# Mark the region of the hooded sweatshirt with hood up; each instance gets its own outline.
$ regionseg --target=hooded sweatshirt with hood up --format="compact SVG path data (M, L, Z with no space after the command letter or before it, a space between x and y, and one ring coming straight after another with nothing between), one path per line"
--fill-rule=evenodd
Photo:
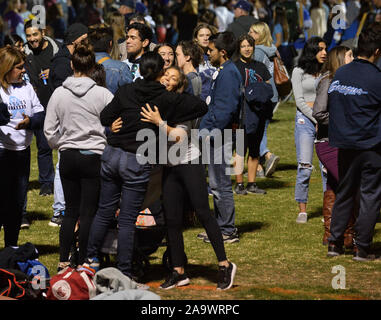
M63 85L55 90L48 104L44 127L44 132L50 147L60 151L70 149L88 150L98 154L102 154L106 144L105 128L101 125L100 118L100 114L103 109L113 98L113 94L107 89L98 85L91 79L87 77L69 77L64 81Z
M137 133L142 129L152 129L158 138L158 130L156 125L141 121L140 109L148 103L153 108L157 105L162 119L167 122L170 126L203 116L207 111L207 107L206 103L197 97L187 93L182 93L168 92L163 85L156 81L148 81L144 79L138 79L133 83L127 84L119 88L110 104L101 112L101 121L104 126L110 126L114 120L121 116L123 122L123 126L119 132L110 134L107 141L109 145L120 148L131 153L136 153L137 149L145 142L137 140ZM156 143L156 141L151 142Z

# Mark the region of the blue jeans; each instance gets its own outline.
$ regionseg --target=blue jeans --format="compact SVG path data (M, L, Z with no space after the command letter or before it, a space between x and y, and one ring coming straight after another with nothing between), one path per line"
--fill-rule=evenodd
M65 200L61 181L60 176L59 167L60 157L60 153L58 150L58 160L56 166L54 181L54 202L52 206L54 213L55 214L61 212L65 210Z
M270 122L271 121L267 119L265 123L265 127L264 132L260 145L260 157L266 156L265 155L266 153L270 151L267 146L267 129Z
M34 130L34 133L36 137L36 142L38 150L38 156L37 154L38 159L39 177L39 181L41 185L46 184L53 184L54 180L54 173L53 158L52 151L48 144L42 128Z
M314 144L316 133L315 125L312 121L299 111L297 110L295 120L295 141L297 160L298 163L295 190L295 200L300 203L307 203L308 199L309 183L311 175L313 168L312 164L314 148Z
M5 246L17 246L19 232L21 224L21 220L26 198L28 186L30 170L30 149L29 147L24 150L18 151L14 151L0 148L0 215L0 224L4 229L4 238Z
M223 146L217 149L211 144L210 149L210 164L208 165L209 185L213 194L214 210L215 215L222 234L229 235L236 231L235 224L235 207L232 187L231 176L225 172L228 167L229 169L229 164L219 157L221 157L227 149L232 148L232 143L230 142L223 145ZM217 160L214 155L215 150L219 156Z
M116 209L120 208L118 220L119 229L118 233L117 264L118 269L124 274L130 277L132 276L132 262L134 246L135 226L136 220L143 203L151 171L151 165L147 164L143 165L138 163L136 154L124 151L107 145L101 158L101 186L99 206L90 231L87 254L89 258L97 257L98 253L102 246L110 224L115 217Z

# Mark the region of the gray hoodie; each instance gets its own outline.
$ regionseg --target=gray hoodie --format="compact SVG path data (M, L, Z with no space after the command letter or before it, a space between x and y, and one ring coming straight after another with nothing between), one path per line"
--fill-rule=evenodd
M276 54L277 49L273 44L271 47L263 45L256 45L255 47L254 56L254 60L261 62L265 64L268 70L271 75L270 83L271 83L273 89L274 95L271 100L271 101L275 103L278 102L278 94L276 86L273 78L274 72L274 62L273 64L272 59Z
M48 103L44 127L44 132L50 147L61 151L67 149L78 149L91 151L98 154L102 154L106 144L105 128L100 124L100 113L109 102L113 99L113 95L108 89L99 86L91 79L87 77L68 77L64 82L62 86L57 88L53 93Z

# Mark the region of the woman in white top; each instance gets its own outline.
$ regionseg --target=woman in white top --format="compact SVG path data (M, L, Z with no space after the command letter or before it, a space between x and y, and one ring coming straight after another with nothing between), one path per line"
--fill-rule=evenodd
M43 108L31 84L23 80L25 72L24 65L24 56L20 51L12 47L8 46L0 49L0 93L1 99L7 106L10 117L10 121L6 124L0 127L0 228L4 226L4 238L5 246L17 246L19 232L20 228L23 209L29 180L30 168L30 146L33 136L33 130L42 127L45 113Z

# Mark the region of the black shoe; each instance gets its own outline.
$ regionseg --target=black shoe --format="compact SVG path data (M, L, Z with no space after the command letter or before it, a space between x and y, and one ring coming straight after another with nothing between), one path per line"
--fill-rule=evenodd
M30 223L25 215L22 216L21 224L20 228L23 229L29 229L30 225Z
M49 226L56 227L60 227L63 221L64 213L64 211L59 211L61 212L55 212L53 216L48 224Z
M259 188L256 184L257 183L248 183L246 187L246 189L248 193L257 194L266 194L266 191L262 189Z
M234 191L236 194L241 195L247 195L247 191L246 188L245 188L243 183L238 183L235 188Z
M167 289L171 289L175 287L178 287L187 285L190 283L189 279L186 275L185 273L181 275L175 270L173 270L171 274L168 277L163 284L161 284L159 288L167 290Z
M333 257L338 256L344 254L344 250L342 246L337 245L331 242L328 245L328 250L327 257Z
M231 262L229 262L229 267L219 266L218 275L218 279L217 290L226 290L230 289L233 285L234 279L236 272L237 268L235 264Z
M370 254L367 249L364 248L357 245L354 247L353 260L356 261L360 261L362 262L367 261L371 261L376 259L376 257L374 254Z
M40 191L39 195L42 196L52 195L53 193L53 185L48 183L46 183L42 185L41 184Z
M228 235L222 234L223 242L226 243L232 243L239 242L239 238L237 228L234 232ZM211 242L209 238L206 236L203 241L206 243L210 243Z

